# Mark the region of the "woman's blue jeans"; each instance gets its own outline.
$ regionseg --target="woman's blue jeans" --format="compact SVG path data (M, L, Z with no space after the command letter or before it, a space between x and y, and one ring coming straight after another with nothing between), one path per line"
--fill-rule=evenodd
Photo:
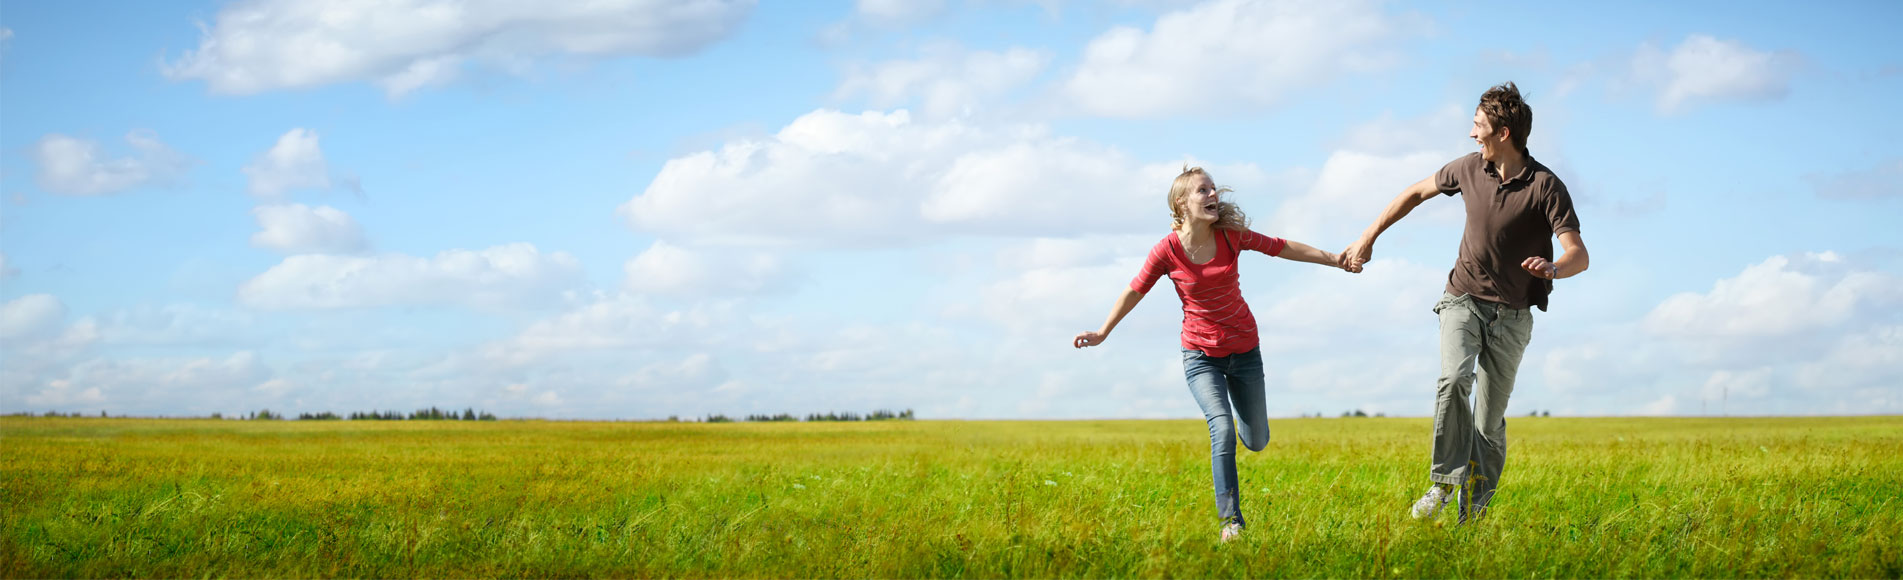
M1247 525L1241 514L1235 453L1238 436L1248 449L1259 452L1271 439L1266 417L1265 380L1259 347L1225 357L1210 357L1200 351L1187 349L1182 350L1186 378L1190 390L1204 414L1210 435L1212 472L1217 509L1221 519Z

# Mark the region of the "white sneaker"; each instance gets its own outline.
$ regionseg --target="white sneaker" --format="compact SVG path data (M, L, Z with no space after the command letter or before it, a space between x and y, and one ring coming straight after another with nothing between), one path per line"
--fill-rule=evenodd
M1226 543L1239 538L1244 528L1241 524L1232 522L1226 524L1221 528L1220 537L1222 542Z
M1413 504L1411 514L1414 519L1430 519L1436 516L1453 498L1453 494L1449 493L1447 486L1436 484L1431 487L1422 497Z

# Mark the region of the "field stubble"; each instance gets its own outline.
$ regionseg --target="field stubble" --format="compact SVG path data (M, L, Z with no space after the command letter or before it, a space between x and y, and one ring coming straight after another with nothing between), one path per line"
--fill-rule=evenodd
M1411 521L1405 508L1424 488L1430 425L1426 419L1275 419L1270 447L1239 457L1248 531L1238 543L1218 543L1202 421L735 423L226 421L0 418L0 577L518 577L633 576L744 577L1533 577L1902 577L1903 417L1689 419L1509 419L1512 451L1492 517L1468 526Z

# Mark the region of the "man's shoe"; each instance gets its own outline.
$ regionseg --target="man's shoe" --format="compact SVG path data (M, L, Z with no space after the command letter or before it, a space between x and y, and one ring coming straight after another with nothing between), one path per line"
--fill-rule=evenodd
M1414 519L1430 519L1436 516L1453 498L1453 494L1449 492L1449 485L1435 484L1418 500L1412 505L1411 514Z

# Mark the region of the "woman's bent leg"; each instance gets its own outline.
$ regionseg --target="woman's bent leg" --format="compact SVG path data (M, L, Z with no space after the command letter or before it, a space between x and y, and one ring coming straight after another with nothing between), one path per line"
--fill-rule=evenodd
M1258 348L1232 355L1228 377L1229 392L1233 405L1233 411L1239 434L1244 446L1253 451L1261 451L1270 440L1270 430L1266 414L1265 379L1259 346Z

